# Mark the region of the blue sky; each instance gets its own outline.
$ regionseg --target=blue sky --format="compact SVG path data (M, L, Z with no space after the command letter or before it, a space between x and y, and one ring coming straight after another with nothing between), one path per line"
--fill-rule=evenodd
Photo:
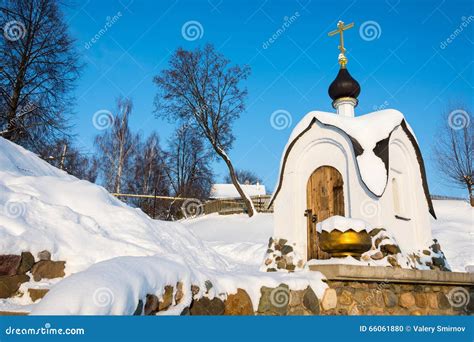
M235 63L251 65L252 73L246 84L248 88L247 110L235 124L236 142L229 154L238 168L251 169L263 178L268 189L272 191L277 178L281 154L293 127L310 110L333 111L327 89L337 73L338 38L328 38L327 33L336 28L337 21L355 22L355 27L346 32L345 38L349 61L348 68L362 88L356 115L384 108L394 108L403 112L416 134L426 162L431 193L465 196L465 191L441 182L434 166L431 148L436 139L436 129L440 124L442 110L451 102L464 102L472 107L474 82L473 63L473 6L472 1L406 1L402 0L372 1L318 1L314 0L270 1L179 0L175 1L127 0L115 1L93 0L80 2L66 11L66 17L86 67L75 91L76 101L74 122L78 145L85 151L91 150L94 137L98 132L92 123L93 114L102 109L113 110L116 97L120 95L131 97L135 103L131 126L145 135L156 129L164 145L173 130L173 124L153 118L153 101L156 89L151 79L166 65L170 54L178 47L191 49L210 42ZM284 110L291 114L291 126L278 130L272 127L270 120L271 114L278 110ZM198 22L202 29L197 40L185 39L182 33L183 24L192 21ZM113 16L119 17L87 50L86 45ZM227 173L223 162L214 165L218 181ZM286 21L291 22L282 34L276 34ZM275 33L277 38L271 43L267 42ZM370 27L375 29L375 36L370 35ZM445 42L451 36L451 42Z

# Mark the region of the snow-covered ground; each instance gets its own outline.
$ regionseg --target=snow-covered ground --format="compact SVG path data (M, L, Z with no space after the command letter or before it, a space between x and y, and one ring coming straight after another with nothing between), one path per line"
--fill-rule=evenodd
M465 272L468 265L474 265L474 208L471 207L468 202L451 200L435 200L433 202L438 220L432 219L432 230L433 238L438 239L449 263L453 271Z
M262 214L250 219L244 215L221 216L214 214L184 222L205 244L224 256L236 260L240 259L251 264L253 259L255 264L260 262L257 257L265 252L268 241L268 237L273 235L273 214ZM465 272L465 266L474 265L474 210L467 201L447 200L433 200L434 206L439 220L432 219L432 234L439 242L453 271Z
M251 218L244 214L226 215L213 214L181 222L187 227L208 246L227 259L231 261L259 267L263 259L268 243L269 238L273 235L273 214L260 214L256 215Z
M261 286L275 287L284 282L294 289L305 289L309 284L320 298L326 287L319 272L263 273L258 271L266 250L269 237L273 235L273 214L259 214L250 219L245 215L220 216L216 214L175 222L154 221L139 210L127 206L109 194L104 188L75 178L51 166L26 150L0 138L0 254L18 254L22 251L31 251L34 255L45 249L52 253L52 260L66 260L66 279L38 283L33 281L22 285L22 290L31 287L51 287L50 291L39 304L32 304L28 296L0 301L0 310L23 311L44 314L122 314L132 312L139 299L152 292L161 297L164 286L181 281L184 285L197 284L203 289L206 280L211 280L213 286L208 296L219 296L223 293L234 293L240 286L248 292L256 307ZM451 266L457 271L464 271L465 265L474 264L473 211L467 203L458 201L434 201L439 220L433 222L433 236L439 240ZM97 297L102 298L111 294L113 300L105 305L97 305ZM183 306L190 300L191 294L185 291Z
M31 311L36 314L130 314L137 305L139 299L145 300L146 294L151 293L161 296L165 285L174 285L178 280L183 283L184 298L183 305L190 301L190 284L199 285L202 295L206 289L205 282L210 280L213 286L207 295L211 297L234 293L240 288L244 288L251 297L253 304L257 306L261 286L277 287L280 283L287 283L292 289L301 290L310 285L319 297L327 286L322 281L322 275L316 271L303 274L261 273L258 266L263 256L263 243L254 243L256 239L269 240L265 233L250 234L251 230L258 231L254 224L266 219L260 217L250 220L235 218L229 221L242 221L233 226L225 243L205 242L193 233L186 222L166 222L151 219L140 210L129 207L109 194L104 188L75 178L51 166L33 154L18 146L0 138L0 254L17 254L28 250L34 255L43 250L51 251L52 260L66 260L66 278L56 282L50 282L51 290L39 304L32 305L28 295L18 298L0 300L0 311ZM238 235L238 225L247 226L250 239L248 243L232 239ZM33 281L22 285L22 290L41 285ZM171 313L179 313L179 307Z

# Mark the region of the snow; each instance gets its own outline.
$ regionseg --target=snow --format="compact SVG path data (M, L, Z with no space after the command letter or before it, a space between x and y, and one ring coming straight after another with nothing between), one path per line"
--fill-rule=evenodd
M75 178L51 166L26 150L0 138L0 249L3 254L31 251L34 255L47 248L52 254L52 260L66 260L66 277L62 279L24 283L19 290L26 293L28 288L50 288L49 292L40 302L32 303L28 295L0 300L0 311L31 311L36 314L130 314L135 310L139 299L144 301L146 294L153 293L160 297L165 286L183 282L184 301L164 314L177 314L190 301L189 284L197 284L202 291L196 296L223 297L236 292L238 288L246 289L256 310L262 286L275 287L282 283L288 284L290 289L297 290L311 286L320 299L327 285L322 280L323 276L320 272L264 273L259 271L269 238L273 233L273 214L258 214L251 218L245 215L212 215L175 222L154 221L137 209L131 208L109 194L104 188ZM433 201L440 219L433 222L433 235L438 239L447 258L454 270L464 271L466 265L473 265L473 210L467 203L458 201ZM206 293L204 284L208 280L212 282L212 288Z
M224 257L233 261L255 266L259 267L263 259L267 246L269 238L272 234L273 230L273 214L265 213L260 213L250 218L245 214L224 215L212 214L204 216L191 220L181 221L188 228L208 246Z
M273 214L261 213L250 218L246 214L222 215L216 213L189 220L180 221L202 240L209 241L219 241L228 243L241 242L254 242L258 241L266 244L273 231Z
M282 155L280 166L280 172L281 174L285 155L290 145L310 124L314 118L326 125L337 127L359 142L364 151L362 154L357 157L358 168L362 179L370 191L377 196L381 196L384 192L387 182L387 174L384 163L380 158L376 156L373 150L378 142L388 137L393 130L403 121L404 117L402 113L396 110L391 109L387 109L355 117L348 117L327 112L312 111L305 115L292 131L287 144ZM279 188L277 183L275 189ZM280 177L277 178L279 183Z
M433 203L439 220L432 219L432 236L438 240L445 255L453 271L466 272L467 265L474 265L474 209L467 201L449 200L434 200Z
M233 184L214 184L211 189L210 198L219 199L224 199L241 198L237 190ZM258 184L250 185L252 184L241 184L242 189L246 195L252 197L257 196L261 196L266 195L266 190L264 185Z
M159 221L152 220L140 210L129 207L109 194L104 188L88 182L79 180L51 166L31 153L3 139L0 139L0 251L13 254L28 250L34 255L45 249L51 251L53 260L66 260L66 274L78 272L97 262L119 256L129 255L142 256L155 255L182 254L188 263L218 267L225 267L226 263L219 255L205 245L180 223Z
M183 283L184 298L181 302L165 312L166 315L178 314L191 303L192 295L190 290L191 284L199 284L201 291L197 296L204 295L205 281L210 279L212 286L205 296L211 298L217 297L223 299L229 294L235 294L238 288L245 289L252 301L255 310L257 310L260 296L260 287L265 286L274 288L285 282L292 290L302 290L309 286L313 289L318 297L322 298L327 285L322 282L323 276L320 272L309 272L302 274L273 274L247 270L236 270L232 272L215 271L202 268L189 268L180 256L174 256L173 260L160 257L121 257L95 264L85 271L70 276L54 286L41 302L33 308L32 315L117 315L130 314L134 312L140 299L144 302L147 294L154 294L161 298L165 284L175 284L179 281Z
M324 231L329 232L334 230L338 230L342 232L345 232L349 230L354 230L355 232L359 232L364 230L368 232L372 231L372 226L366 222L360 219L356 219L348 218L336 215L329 218L321 222L317 223L317 231L320 232Z
M342 258L335 258L315 260L311 260L306 263L305 267L307 268L312 265L332 265L341 264L359 266L390 266L386 258L379 260L358 260L350 256Z
M286 275L265 273L258 271L264 252L264 244L270 234L264 233L271 225L271 215L256 215L252 218L237 214L235 222L229 225L215 216L209 215L209 227L217 231L221 225L221 242L203 241L193 233L193 224L195 230L205 234L204 219L199 218L190 222L168 222L153 220L138 209L131 208L109 194L104 188L88 182L79 180L53 167L19 146L0 138L0 249L3 254L18 254L25 250L35 254L45 249L51 252L53 260L66 260L66 278L48 282L31 282L23 284L20 290L26 294L28 288L51 288L42 301L32 304L28 294L0 301L0 311L6 310L27 312L31 311L35 314L131 314L135 309L140 298L143 302L147 293L155 293L159 298L165 285L174 285L179 281L184 284L185 296L181 304L167 311L166 314L178 314L192 300L188 292L191 283L199 286L201 291L197 296L223 296L236 292L239 287L245 289L251 297L254 307L258 306L261 286L277 287L280 283L287 283L291 289L303 289L310 285L319 297L327 286L322 281L323 275L317 272ZM204 293L205 283L210 280L213 286L209 293ZM242 239L235 238L240 234Z

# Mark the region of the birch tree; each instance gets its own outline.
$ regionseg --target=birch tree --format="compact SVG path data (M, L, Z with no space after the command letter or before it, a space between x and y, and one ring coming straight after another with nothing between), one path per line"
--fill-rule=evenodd
M98 151L98 157L102 179L106 188L110 191L116 193L120 193L124 190L122 186L127 184L127 178L130 177L132 168L133 154L138 144L139 140L138 135L132 132L129 126L129 118L131 114L133 106L132 101L128 99L120 98L117 101L117 111L114 117L112 125L101 134L95 137L95 145Z

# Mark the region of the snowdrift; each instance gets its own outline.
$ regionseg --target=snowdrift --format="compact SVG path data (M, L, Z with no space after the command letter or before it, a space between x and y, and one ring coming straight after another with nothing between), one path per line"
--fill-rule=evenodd
M184 301L163 313L178 314L192 299L190 284L196 284L201 288L197 296L222 297L237 292L238 287L245 289L257 309L261 286L276 287L282 283L288 284L291 289L300 290L310 286L320 298L328 285L322 282L323 276L319 271L302 274L267 274L259 272L256 266L264 245L246 244L212 246L204 242L182 223L152 220L140 210L129 207L109 194L105 189L89 182L79 180L48 164L32 153L0 137L0 254L18 254L23 251L29 251L35 255L42 250L50 250L53 260L66 260L66 275L64 279L51 281L52 287L48 293L40 302L33 305L24 298L10 300L0 300L0 308L29 311L33 314L53 315L90 314L107 314L120 315L133 313L139 301L144 301L147 294L161 295L165 286L179 282L183 283ZM23 290L37 283L31 281L22 285ZM248 255L242 260L237 256L246 250ZM211 281L212 289L206 289L205 283ZM215 250L223 249L221 254Z
M52 260L66 260L66 274L74 273L85 269L94 263L120 256L181 255L187 264L203 267L226 269L227 263L218 254L206 246L191 232L180 223L152 220L140 210L132 208L112 196L103 188L89 182L80 180L50 165L32 153L0 137L0 250L2 254L17 254L22 251L29 251L36 255L39 251L46 250L52 252Z

